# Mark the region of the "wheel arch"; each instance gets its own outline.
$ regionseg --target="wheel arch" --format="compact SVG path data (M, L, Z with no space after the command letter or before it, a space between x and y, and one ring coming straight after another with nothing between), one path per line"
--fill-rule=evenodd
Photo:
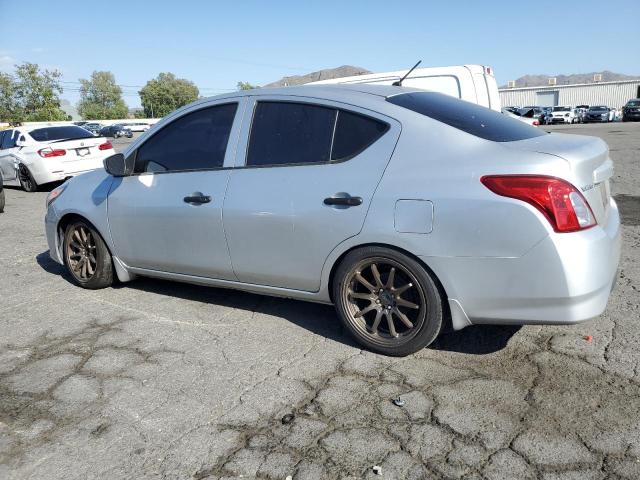
M372 242L354 245L347 249L338 256L331 267L328 279L328 293L332 302L334 302L333 293L333 289L336 272L340 264L348 254L355 250L370 247L381 247L394 250L407 256L419 263L428 273L434 281L441 299L443 315L443 328L449 329L451 326L451 312L448 300L448 295L441 281L438 276L433 270L424 260L407 250L392 244Z

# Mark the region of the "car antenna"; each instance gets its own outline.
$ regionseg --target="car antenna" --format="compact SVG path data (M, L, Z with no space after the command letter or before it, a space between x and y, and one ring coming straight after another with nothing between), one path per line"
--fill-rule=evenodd
M421 60L419 60L402 78L397 81L392 83L393 86L402 86L402 83L410 74L421 62Z

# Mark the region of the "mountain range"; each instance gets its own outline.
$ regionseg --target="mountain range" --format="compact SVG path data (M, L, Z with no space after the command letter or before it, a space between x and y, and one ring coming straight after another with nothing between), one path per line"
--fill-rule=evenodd
M515 87L523 87L548 86L548 78L556 78L556 85L587 83L594 83L594 75L598 74L602 75L602 82L638 79L640 76L621 74L605 70L601 72L595 72L580 74L571 74L567 75L561 74L556 75L542 74L531 74L525 75L515 80ZM507 88L506 84L498 88Z
M372 72L361 67L346 65L335 68L325 69L309 73L310 74L295 76L288 76L263 86L267 87L278 87L299 85L321 80L325 80L372 73Z

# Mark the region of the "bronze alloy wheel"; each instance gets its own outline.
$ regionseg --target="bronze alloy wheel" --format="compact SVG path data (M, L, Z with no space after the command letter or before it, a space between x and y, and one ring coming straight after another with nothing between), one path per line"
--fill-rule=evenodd
M97 258L96 241L91 230L82 224L76 224L70 233L70 237L66 247L66 258L69 269L74 277L80 282L88 282L95 275L97 268Z
M342 301L346 308L349 323L372 343L385 347L394 347L410 341L421 329L425 320L427 304L424 293L415 275L402 264L390 258L378 257L369 257L355 264L348 273L342 286Z

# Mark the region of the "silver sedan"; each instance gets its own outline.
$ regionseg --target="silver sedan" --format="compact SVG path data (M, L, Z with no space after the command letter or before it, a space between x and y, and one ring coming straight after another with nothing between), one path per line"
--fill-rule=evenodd
M447 323L457 330L472 324L571 324L601 315L615 280L620 251L620 220L608 185L614 169L604 141L577 135L549 134L488 109L441 94L393 86L322 86L254 90L205 99L177 110L135 141L125 152L105 159L105 169L75 177L50 193L45 223L51 258L66 266L77 285L92 289L108 287L117 279L125 283L140 275L332 304L346 327L362 345L388 355L407 355L429 345Z

